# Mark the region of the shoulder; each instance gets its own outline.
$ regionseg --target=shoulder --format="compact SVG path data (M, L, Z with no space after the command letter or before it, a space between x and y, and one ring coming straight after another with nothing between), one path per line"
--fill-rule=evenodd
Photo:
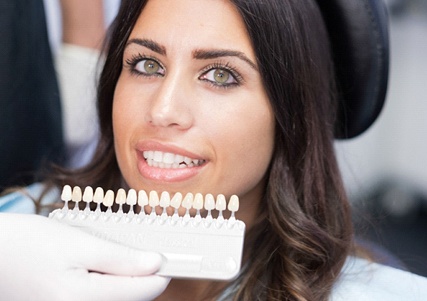
M332 292L331 301L339 301L344 300L348 301L355 300L379 300L392 301L409 300L416 301L427 300L427 278L422 277L408 272L368 261L364 259L353 257L349 257L343 269L340 277L334 287Z
M41 183L36 183L31 185L15 191L0 197L0 212L17 213L35 213L35 205L34 201L40 198L43 193L44 193L42 204L49 204L59 200L60 193L58 189L53 188L46 192L46 187Z

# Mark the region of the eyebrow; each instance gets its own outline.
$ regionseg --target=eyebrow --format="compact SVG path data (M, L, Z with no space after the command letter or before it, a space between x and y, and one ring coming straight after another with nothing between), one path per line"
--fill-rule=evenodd
M223 57L236 57L244 61L250 65L254 70L258 71L258 69L255 63L246 56L243 52L231 50L222 49L216 50L205 50L199 49L201 50L197 50L193 51L193 57L196 59L211 59Z
M127 47L131 44L136 44L147 48L161 55L166 55L166 51L165 47L152 40L147 39L143 39L135 38L133 39L131 39L127 42L125 47Z
M257 65L242 52L233 50L222 49L216 50L217 49L209 50L199 49L192 52L193 58L201 60L212 59L224 57L236 57L242 60L255 70L258 71ZM147 48L161 55L166 55L166 48L158 43L152 40L148 39L143 39L135 38L131 39L127 42L125 47L127 47L131 44L136 44Z

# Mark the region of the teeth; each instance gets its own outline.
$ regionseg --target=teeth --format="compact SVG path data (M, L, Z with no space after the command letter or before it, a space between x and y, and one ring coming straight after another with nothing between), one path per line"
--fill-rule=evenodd
M204 160L194 159L180 155L175 154L171 153L166 153L159 151L143 151L143 155L146 160L148 165L153 167L164 168L184 168L197 166L201 165L205 162Z
M99 204L95 212L100 212L100 203L108 208L107 212L112 212L111 209L114 204L120 205L118 211L122 213L122 205L125 204L131 206L129 214L134 214L134 210L133 206L137 204L141 207L148 205L152 208L152 213L155 212L156 207L160 206L163 210L162 217L167 219L167 208L171 207L175 209L174 217L178 217L178 209L182 207L186 209L185 218L190 219L190 208L197 211L195 217L200 221L202 208L206 210L206 219L212 220L211 210L215 210L219 211L219 217L224 221L222 215L223 211L228 209L231 213L231 219L236 220L233 214L239 210L239 199L236 195L232 195L229 200L228 205L225 196L221 194L217 195L216 201L212 194L207 194L204 196L200 193L193 194L189 192L184 196L179 192L175 193L172 198L167 191L163 191L160 195L155 191L150 191L148 196L145 190L138 190L130 189L127 193L123 188L118 189L115 197L113 190L106 191L105 196L102 187L97 187L94 193L92 186L86 186L83 195L80 187L76 186L72 188L68 185L64 185L61 195L61 199L67 204L68 200L76 203L74 209L78 213L78 203L82 201L87 203L85 213L90 210L89 203L93 202ZM65 211L67 206L63 206ZM156 215L151 214L155 218Z

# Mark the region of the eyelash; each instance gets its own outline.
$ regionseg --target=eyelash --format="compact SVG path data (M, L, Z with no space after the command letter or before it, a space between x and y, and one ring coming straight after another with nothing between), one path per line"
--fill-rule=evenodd
M204 68L201 72L201 74L198 78L203 81L208 83L211 87L222 89L226 89L239 86L243 83L243 78L237 70L228 63L216 62ZM164 75L158 74L146 74L141 72L136 69L136 65L142 61L147 60L152 60L156 62L164 70L166 69L157 60L149 56L146 56L141 54L137 54L132 56L131 58L125 60L126 65L130 67L130 71L132 75L139 76L149 77L156 76L160 77ZM216 69L225 71L229 72L236 82L232 83L219 84L207 79L200 78L204 76L209 72Z
M138 55L134 55L130 58L125 60L127 67L129 65L131 74L137 76L141 76L149 78L150 77L157 76L159 77L163 75L159 74L146 74L141 72L136 69L136 65L142 61L147 60L151 60L155 62L164 70L166 70L165 69L162 64L161 64L155 59L149 56L144 55L140 54L136 54Z
M237 70L228 63L224 64L220 62L216 62L208 66L203 69L199 78L206 75L210 71L218 69L219 70L223 70L229 72L236 82L235 83L221 84L215 83L212 81L205 79L200 79L210 84L212 87L225 89L240 86L243 82L243 78Z

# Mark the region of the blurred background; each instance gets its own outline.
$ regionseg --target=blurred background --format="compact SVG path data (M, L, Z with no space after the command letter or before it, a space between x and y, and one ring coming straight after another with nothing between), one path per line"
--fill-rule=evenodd
M360 136L348 141L337 141L336 147L345 183L355 210L355 223L360 237L372 240L384 247L398 257L408 269L418 274L427 276L427 0L387 0L390 22L391 61L388 93L384 107L378 119L373 126Z

